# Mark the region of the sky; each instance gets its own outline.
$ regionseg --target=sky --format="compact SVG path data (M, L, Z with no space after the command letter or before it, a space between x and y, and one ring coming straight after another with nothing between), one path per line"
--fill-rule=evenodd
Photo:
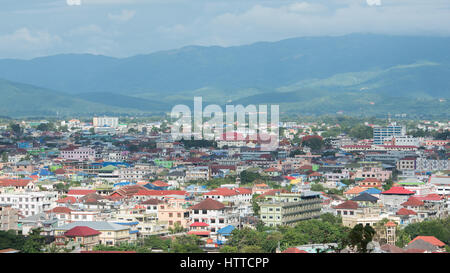
M354 33L369 33L395 35L417 35L450 36L450 0L444 0L239 0L0 0L0 58L29 59L44 56L68 53L82 53L97 54L116 57L125 57L165 50L175 49L190 45L213 46L236 46L262 41L276 41L293 37L316 36L337 36Z

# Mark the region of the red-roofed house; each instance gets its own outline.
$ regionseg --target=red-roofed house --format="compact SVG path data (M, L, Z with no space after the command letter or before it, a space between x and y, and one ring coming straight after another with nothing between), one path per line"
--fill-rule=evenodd
M410 241L406 247L406 249L410 251L415 250L421 250L428 253L435 252L445 252L445 243L444 243L435 237L433 236L417 236L417 237Z
M95 190L81 189L73 189L68 191L67 196L71 196L77 198L79 198L92 193L96 193L96 191Z
M71 241L80 245L81 249L86 251L92 250L94 246L99 244L99 236L101 232L86 226L77 226L65 232L63 236L59 236L55 238L56 244L60 245L64 245L66 241Z
M390 189L381 193L380 199L383 204L384 205L388 208L392 208L397 209L401 207L401 205L409 199L409 197L415 194L415 192L413 191L408 190L403 187L391 187Z
M210 234L209 228L209 224L202 222L195 222L190 225L190 229L188 233L189 234L191 234L199 236L207 236L207 238Z
M365 178L365 179L361 181L362 180L357 181L358 186L365 188L381 188L382 186L382 182L379 180L375 178Z
M15 192L22 192L30 190L31 191L35 190L35 186L32 180L28 179L1 179L0 182L0 192L3 187L13 188Z
M354 215L356 214L356 210L358 209L358 203L354 201L348 200L334 207L335 211L336 209L336 214L341 216Z
M217 188L209 192L203 194L204 198L210 198L216 200L220 202L231 202L237 204L243 202L250 202L252 197L252 192L250 189L238 188L232 189L221 187L223 188Z
M282 253L308 253L307 251L303 250L301 250L295 247L290 247L292 248L287 248L287 249L281 252Z
M400 208L396 213L396 215L400 217L400 224L404 225L408 225L408 224L417 222L419 221L417 215L417 214L415 211L404 208Z
M48 215L50 215L56 217L59 221L58 220L58 225L64 225L70 222L71 222L71 214L72 210L70 208L66 207L56 207L52 209L44 212Z

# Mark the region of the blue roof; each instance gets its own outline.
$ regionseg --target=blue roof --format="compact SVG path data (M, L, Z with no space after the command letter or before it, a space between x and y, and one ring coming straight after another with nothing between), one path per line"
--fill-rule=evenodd
M138 233L140 231L136 230L130 230L129 233L130 234Z
M380 194L382 191L376 188L369 188L369 189L361 193L376 194Z
M235 228L233 225L229 225L217 231L217 233L221 234L222 235L230 235L231 233Z
M115 222L115 224L126 225L127 225L131 226L136 225L140 223L136 221L137 222Z

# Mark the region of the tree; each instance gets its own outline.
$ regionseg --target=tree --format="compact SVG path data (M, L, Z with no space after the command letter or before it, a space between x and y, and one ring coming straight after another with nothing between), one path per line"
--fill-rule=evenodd
M13 135L20 136L21 136L23 132L23 128L21 128L20 124L10 123L9 126L10 130L15 134Z
M258 179L261 179L261 175L259 173L253 172L246 170L245 170L240 173L240 179L242 184L249 184L253 182Z
M330 213L325 213L320 215L320 219L325 222L327 222L333 224L342 224L342 217L340 216L335 216L334 214Z
M302 146L306 146L310 148L311 148L312 151L318 151L322 149L324 145L324 143L323 139L319 136L307 136L302 139Z
M173 227L170 227L169 230L171 234L174 234L179 233L184 231L184 229L181 225L180 223L176 222Z
M24 253L40 253L45 245L45 237L40 234L42 229L38 228L37 229L33 229L30 234L26 237L26 240L22 249Z
M167 252L171 244L171 240L169 239L164 239L159 236L153 235L145 238L143 243L145 247L147 247L151 249L160 249Z
M405 233L409 235L412 240L419 235L424 236L433 236L445 243L450 245L450 217L442 219L428 220L417 223L410 224L404 228Z
M37 126L37 130L42 131L55 131L55 129L56 129L54 124L52 123L42 123Z
M25 242L25 238L21 235L17 235L15 231L11 230L7 231L0 231L0 249L5 249L10 248L20 250L22 250Z
M3 152L2 155L2 162L6 163L7 161L8 163L8 153L7 152Z
M358 253L366 253L368 252L367 245L371 242L373 238L376 233L374 229L369 225L362 226L364 225L361 224L357 224L350 232L348 236L348 244L353 247L356 247Z
M172 243L170 247L170 252L173 253L202 253L203 251L200 246L202 243L200 239L196 236L194 235L185 235L177 237L172 241Z
M251 200L253 212L255 216L259 216L260 208L260 207L257 201L257 197L259 196L258 194L254 194L252 197L252 200Z
M350 129L349 134L351 137L359 139L367 139L372 138L373 134L373 128L362 124L360 124L355 126L354 126Z
M313 191L324 192L325 190L324 186L318 183L311 183L311 191Z

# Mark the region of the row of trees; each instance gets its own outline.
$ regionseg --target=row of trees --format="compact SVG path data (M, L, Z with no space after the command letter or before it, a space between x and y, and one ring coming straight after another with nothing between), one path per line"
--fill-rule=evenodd
M368 252L368 245L372 240L376 232L371 226L356 225L353 229L351 229L342 225L342 219L329 213L321 215L320 219L313 219L299 222L295 227L280 226L275 229L266 228L261 222L255 230L248 228L233 231L231 237L226 245L222 247L220 251L226 253L274 253L279 246L281 251L291 247L308 244L315 244L336 243L337 247L333 250L339 251L348 246L358 252Z

